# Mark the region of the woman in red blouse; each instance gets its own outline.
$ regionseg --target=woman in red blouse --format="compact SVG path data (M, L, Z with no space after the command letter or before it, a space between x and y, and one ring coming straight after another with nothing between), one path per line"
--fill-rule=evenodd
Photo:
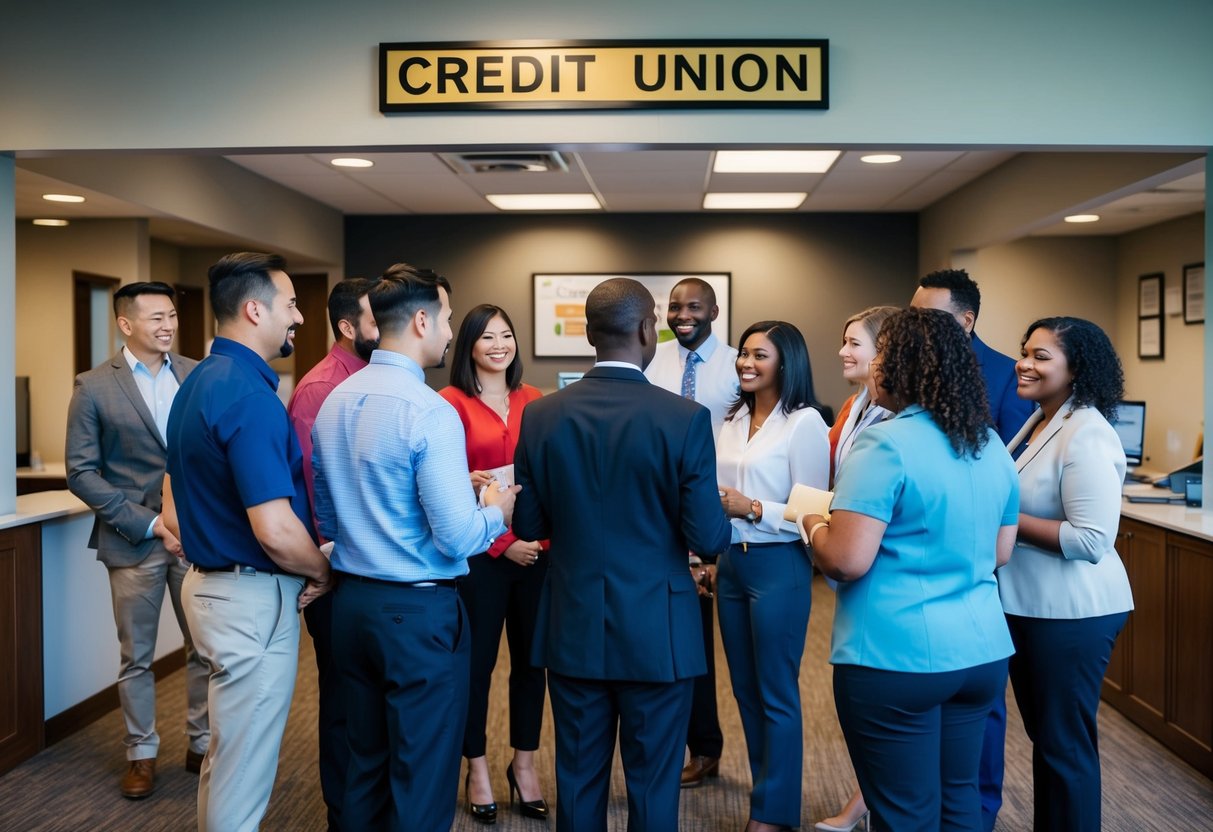
M510 741L515 753L506 773L512 799L517 791L522 815L545 820L548 813L534 766L534 753L538 746L546 687L545 670L531 666L530 655L540 594L547 568L546 541L521 541L508 530L486 552L469 559L469 573L458 586L467 610L471 632L471 677L463 753L468 759L468 775L465 789L469 812L477 822L495 823L497 811L486 756L486 724L490 684L504 622L511 656L509 688ZM454 347L450 385L439 392L457 410L465 430L471 482L476 492L494 478L513 483L512 466L524 406L541 395L536 388L522 383L522 365L509 315L497 306L482 304L472 309L463 320Z

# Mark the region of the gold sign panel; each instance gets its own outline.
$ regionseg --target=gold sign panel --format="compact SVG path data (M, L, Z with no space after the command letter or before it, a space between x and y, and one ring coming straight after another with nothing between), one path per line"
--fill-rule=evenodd
M639 41L481 42L469 43L380 44L380 111L386 113L434 110L483 109L768 108L828 108L828 40Z

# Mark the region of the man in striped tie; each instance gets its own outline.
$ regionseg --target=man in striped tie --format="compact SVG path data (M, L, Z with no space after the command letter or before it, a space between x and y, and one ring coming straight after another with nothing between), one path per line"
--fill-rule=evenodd
M713 435L718 435L727 408L737 398L738 386L735 365L737 350L720 341L711 328L720 313L713 287L700 278L686 278L673 286L667 308L667 324L674 334L674 340L659 344L655 358L644 373L650 382L708 407L712 415ZM696 787L717 776L723 743L717 712L714 655L713 599L701 582L701 608L708 672L696 678L687 740L689 761L682 773L682 788ZM708 585L714 583L716 553L691 553L692 572L698 581L706 576Z

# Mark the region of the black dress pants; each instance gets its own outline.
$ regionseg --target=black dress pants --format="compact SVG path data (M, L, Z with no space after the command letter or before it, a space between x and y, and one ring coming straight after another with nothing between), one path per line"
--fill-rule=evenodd
M707 663L707 673L694 678L692 704L687 739L687 744L691 755L718 758L722 756L723 737L718 718L716 683L714 638L714 599L700 596L704 643Z
M521 566L503 556L495 558L483 553L468 559L469 573L458 585L468 615L471 633L470 685L462 755L468 758L484 756L486 749L486 728L490 683L498 654L503 624L506 630L510 654L509 700L510 746L528 752L538 748L546 688L546 671L531 665L530 657L540 595L548 566L548 557L545 551L533 566Z

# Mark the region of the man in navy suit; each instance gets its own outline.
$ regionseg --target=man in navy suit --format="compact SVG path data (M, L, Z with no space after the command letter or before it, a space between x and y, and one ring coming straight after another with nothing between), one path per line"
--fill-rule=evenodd
M551 539L551 565L541 600L532 661L548 668L556 737L557 823L562 832L604 832L616 731L627 782L630 832L667 832L678 827L679 781L694 678L706 671L697 592L688 567L688 551L717 552L727 547L731 530L718 499L710 412L702 406L650 384L641 371L653 358L657 342L655 304L652 295L635 280L615 277L596 286L586 301L587 337L598 353L596 366L574 385L531 403L524 413L514 467L518 493L512 528L522 539Z
M971 342L984 382L994 428L1004 443L1009 442L1019 431L1035 408L1035 403L1018 397L1015 360L994 350L983 343L974 332L981 301L979 288L965 270L949 269L932 272L922 277L911 302L912 307L938 309L951 313L970 336ZM984 832L991 832L1002 803L1001 795L1003 778L1006 711L1005 693L997 697L988 718L979 774Z
M964 269L947 269L929 273L920 279L919 286L911 301L911 307L938 309L951 313L970 336L970 340L985 384L993 425L1004 444L1013 438L1034 410L1035 403L1018 398L1014 359L998 352L983 343L973 330L980 310L981 298L978 286Z

